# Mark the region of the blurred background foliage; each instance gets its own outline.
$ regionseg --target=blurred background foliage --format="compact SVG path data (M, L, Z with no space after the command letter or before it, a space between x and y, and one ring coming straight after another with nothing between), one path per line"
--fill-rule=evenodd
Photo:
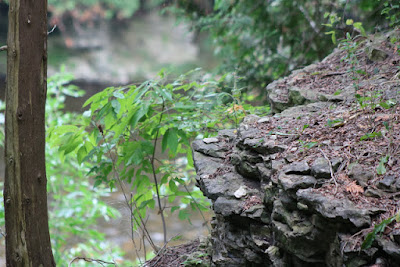
M214 51L223 61L216 72L223 73L236 70L238 76L243 77L241 83L262 93L264 87L272 81L287 74L293 70L322 59L332 51L334 45L329 38L324 38L324 34L327 30L323 24L329 23L326 13L333 13L342 18L335 25L338 38L345 38L347 32L354 33L354 29L345 24L346 19L351 19L362 22L365 29L369 32L381 31L398 23L395 12L396 1L357 0L353 1L337 0L333 1L325 0L300 1L286 0L255 1L237 0L210 0L208 5L196 4L195 1L177 0L171 10L180 18L191 24L194 31L200 32L205 31L209 33ZM390 25L384 18L388 15L392 16ZM380 14L385 7L390 14Z
M354 29L345 23L346 19L362 22L364 28L370 33L384 30L399 23L399 13L398 0L356 0L352 1L344 0L301 0L297 1L289 0L255 0L251 1L241 0L89 0L49 0L49 26L57 25L59 32L64 33L71 24L73 30L79 32L81 28L91 27L97 22L103 19L122 22L154 9L162 9L164 14L171 14L179 20L190 24L196 35L204 37L215 54L221 61L215 73L222 74L229 72L235 72L241 79L240 85L262 94L264 87L272 81L287 74L293 70L322 59L331 52L335 45L323 35L328 29L323 25L329 22L329 18L326 13L335 14L342 19L335 24L338 39L345 38L347 32L354 33ZM0 3L9 1L0 0Z

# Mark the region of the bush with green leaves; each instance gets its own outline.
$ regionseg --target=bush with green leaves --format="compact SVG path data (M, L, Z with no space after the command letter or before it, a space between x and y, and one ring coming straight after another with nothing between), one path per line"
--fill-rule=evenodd
M381 14L385 16L385 17L389 22L389 24L391 27L400 25L400 3L396 0L389 0L387 1L383 1L384 8L382 9Z
M51 135L52 129L61 125L82 121L82 115L64 111L66 96L77 97L83 96L84 92L80 90L75 86L69 84L73 79L72 75L66 73L62 71L48 79L48 95L46 105L46 126L47 130L46 143L46 170L48 181L49 205L49 221L53 252L57 265L63 265L77 256L101 259L111 261L122 258L123 253L119 248L112 245L105 239L105 235L98 230L97 223L99 219L108 220L120 216L118 211L105 203L102 199L110 195L110 190L104 186L94 188L86 175L90 168L89 164L79 164L75 157L65 155L62 145L58 147L50 144L54 144L54 140ZM79 265L74 263L74 266L83 266L83 261Z
M173 82L168 82L168 76L162 70L157 79L147 81L141 84L117 88L109 87L88 99L84 105L90 109L84 113L85 119L81 124L55 126L50 133L54 146L59 146L60 153L76 155L79 163L92 165L89 174L93 176L95 187L105 184L112 188L117 188L124 193L126 205L130 208L133 231L140 230L155 251L157 248L146 229L146 222L149 209L157 209L164 227L164 243L167 242L167 228L165 221L166 211L177 212L180 219L189 221L191 211L208 211L209 202L205 200L200 190L194 186L194 173L191 146L191 140L200 137L207 137L215 134L217 129L235 125L245 114L244 108L233 95L225 93L217 93L216 89L222 81L204 81L200 78L195 78L195 71L181 76ZM224 96L235 100L223 105Z

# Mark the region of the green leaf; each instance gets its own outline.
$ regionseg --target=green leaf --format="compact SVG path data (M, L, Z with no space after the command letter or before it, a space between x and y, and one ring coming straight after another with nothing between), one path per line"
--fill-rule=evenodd
M171 180L169 182L169 187L172 192L176 192L178 191L178 187L176 186L175 181Z
M170 240L172 241L176 241L182 239L182 235L178 235L174 237Z
M111 102L109 102L101 108L97 114L96 119L97 120L99 120L104 117L103 116L107 115L112 107Z
M361 22L355 22L357 23L353 23L353 27L357 29L361 32L362 36L366 36L366 33L364 28L363 27Z
M132 116L130 121L130 125L131 125L133 129L139 121L146 115L149 109L149 105L147 104L142 104L144 105L140 106L139 110L136 111Z
M113 96L120 99L124 99L125 97L121 92L117 91L116 90L113 94Z
M144 159L143 154L143 152L140 146L136 146L136 148L133 152L129 159L127 160L127 164L129 165L131 164L136 165L136 166L141 164Z
M175 200L176 196L174 195L169 195L168 198L168 202L171 203Z
M180 178L174 178L174 181L178 182L179 184L184 185L186 184L184 180Z
M334 31L328 31L330 32L325 32L326 35L331 35L332 43L335 44L336 44L336 32Z
M186 155L188 162L188 166L192 168L194 167L193 155L191 150L189 149L188 148Z
M395 102L393 103L394 102L389 100L387 101L381 101L379 104L382 108L387 109L391 108L392 107L396 104Z
M85 158L87 154L87 150L85 145L81 146L77 152L77 159L79 164L81 164L82 163L84 158Z
M66 143L59 148L59 151L64 151L64 155L66 155L70 153L76 149L82 142L81 138L80 137L75 135L70 138L69 139Z
M178 132L176 128L169 128L165 133L162 140L162 151L164 152L166 149L168 147L172 153L172 154L176 154L177 149L179 144L179 139Z
M377 132L368 133L364 135L360 138L360 141L363 141L368 139L372 139L376 137L381 137L382 135L381 131Z
M168 182L169 174L168 173L164 175L160 181L161 186L162 184L166 184Z
M334 94L336 96L341 94L342 90L338 89L340 90L335 91Z
M375 240L375 236L376 236L374 232L370 232L372 233L368 233L365 238L361 246L362 249L367 249L371 247L374 240Z
M92 96L88 99L85 102L82 107L85 107L90 104L94 102L96 102L100 99L105 95L105 91L103 91L101 92L96 94Z
M180 209L180 207L178 206L175 206L171 207L171 213L173 213L175 211Z
M384 220L380 223L376 225L375 225L374 229L371 233L367 234L365 239L361 246L362 249L366 249L370 248L377 235L383 232L387 226L393 222L396 218L396 216L392 216L387 219Z
M155 205L155 201L154 199L151 199L144 201L140 204L139 209L144 209L142 208L148 207L152 209L154 209Z
M134 99L134 103L138 102L141 97L151 88L151 82L149 81L147 81L143 83L137 88L136 89L137 93L138 92Z
M173 99L171 93L166 89L162 89L158 90L158 91L165 101L166 100L173 101Z
M96 180L95 181L95 182L93 186L95 188L99 186L102 182L102 180L98 179Z
M75 133L77 132L79 128L77 126L73 125L61 125L63 126L58 126L54 128L53 129L51 133L53 135L61 135L67 133Z
M377 174L381 175L386 173L386 170L385 165L387 162L389 157L387 156L383 157L382 157L379 163L376 172L377 170Z
M190 213L186 210L181 210L180 209L179 214L178 216L180 220L186 220L190 218Z
M111 101L111 104L113 108L115 114L118 114L121 108L121 106L120 102L116 99L115 99Z

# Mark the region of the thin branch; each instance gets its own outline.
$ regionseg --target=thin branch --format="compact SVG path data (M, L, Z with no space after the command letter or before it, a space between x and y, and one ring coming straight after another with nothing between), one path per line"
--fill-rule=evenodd
M109 144L109 143L106 142L104 133L102 130L100 131L107 147L109 155L112 161L112 165L114 177L117 181L118 182L124 197L126 204L130 210L131 214L132 215L133 215L133 209L131 204L129 203L133 203L135 205L135 209L138 210L136 203L131 198L131 201L128 200L127 195L124 188L124 185L119 176L119 174L116 168L116 161L111 152L111 148ZM154 243L150 235L145 227L145 225L141 225L140 223L135 216L131 216L131 219L134 218L137 224L142 231L147 233L148 234L146 237L148 241L154 250L157 251L157 248ZM133 238L132 240L133 244L136 249L136 244ZM131 230L132 232L131 236L133 236L133 228ZM136 213L140 214L140 211Z
M7 50L8 46L7 48L7 45L2 46L0 47L0 51L3 51Z
M319 28L318 30L316 22L312 19L307 11L302 5L298 5L298 8L303 14L309 23L312 29L317 33L319 33Z
M142 263L139 253L139 249L138 251L136 244L134 237L134 233L133 228L134 230L134 226L133 222L135 218L134 219L133 209L132 204L133 206L133 198L132 191L130 197L131 201L129 207L130 211L130 215L131 233L131 240L134 246L136 255L141 265ZM144 239L144 236L143 237Z
M184 183L184 187L187 192L188 193L190 197L196 205L197 208L200 213L200 214L202 217L207 228L209 233L211 232L211 230L208 224L208 222L205 217L203 213L199 207L200 205L192 195L186 185Z
M140 213L136 203L137 202L132 199L131 198L131 203L135 206L135 210L139 212L136 213L140 220L140 223L138 220L134 215L133 217L139 226L143 233L145 233L149 242L153 249L153 250L157 252L159 248L155 245L149 233L147 227L146 229L146 225L147 219L145 222L144 220Z
M321 148L319 148L319 150L323 155L324 157L327 161L329 165L330 170L331 180L333 180L335 184L335 193L336 195L337 191L338 186L335 175L333 171L332 163L331 162L327 156Z
M164 216L163 208L162 208L159 190L158 186L157 175L156 175L154 163L155 159L155 155L157 143L159 137L159 133L160 127L158 127L154 141L152 158L151 159L151 163L154 181L155 183L157 198L159 209L160 215L162 220L163 228L164 240L164 244L168 243L167 242L167 235L166 224ZM165 107L165 103L163 100L162 109L158 125L160 125L162 121L164 109Z
M75 257L69 264L68 266L70 267L74 261L77 261L82 260L88 262L94 262L98 263L103 266L105 266L104 264L117 266L115 262L109 262L97 259L88 258L82 257Z
M48 35L54 32L54 31L57 27L57 25L52 26L54 27L46 34Z

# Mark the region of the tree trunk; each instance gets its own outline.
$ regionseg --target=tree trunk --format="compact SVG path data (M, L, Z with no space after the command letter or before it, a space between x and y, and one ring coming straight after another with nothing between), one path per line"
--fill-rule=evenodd
M9 17L7 61L6 112L5 153L6 169L4 195L6 230L6 258L7 266L25 266L40 267L55 266L51 248L48 224L46 182L47 183L45 164L45 107L47 84L47 0L10 0L9 11Z

